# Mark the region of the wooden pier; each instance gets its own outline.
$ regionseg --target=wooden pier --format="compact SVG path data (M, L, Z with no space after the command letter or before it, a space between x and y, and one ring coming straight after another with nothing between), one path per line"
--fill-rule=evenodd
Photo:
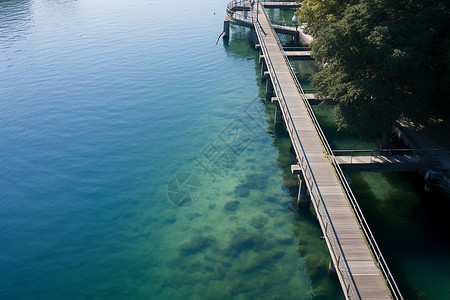
M251 0L233 0L227 6L224 27L224 38L229 37L229 24L230 22L234 24L250 28L254 28L253 19L251 12L253 5L264 5L264 7L279 8L296 8L301 6L295 2L275 2ZM308 44L312 41L312 37L304 33L302 29L296 26L291 26L276 24L271 24L271 26L277 33L291 35L296 42L300 40L307 44Z
M338 165L335 161L331 151L323 144L327 144L325 137L314 121L315 119L306 97L293 72L275 31L264 9L265 2L249 2L251 13L248 17L252 22L261 54L262 74L267 76L267 94L274 94L273 101L277 105L276 121L283 121L290 136L292 145L296 153L297 165L292 165L292 172L298 175L300 180L299 203L309 197L313 204L332 260L330 268L335 270L341 284L342 289L346 299L402 299L397 287L366 223L354 199L348 199L349 188L344 176L337 172Z
M290 58L307 59L312 59L311 56L311 52L309 51L287 51L286 50L285 55Z
M441 149L374 149L370 150L334 150L333 153L335 161L346 170L359 171L373 171L396 172L420 172L424 173L430 170L445 170L441 162L440 158L448 152Z

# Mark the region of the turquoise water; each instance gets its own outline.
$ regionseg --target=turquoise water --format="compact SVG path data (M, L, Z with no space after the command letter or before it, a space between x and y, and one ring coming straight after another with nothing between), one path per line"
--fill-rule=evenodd
M295 25L292 21L292 19L294 15L295 9L287 8L267 8L266 10L268 15L270 19L273 23L288 26L295 26Z
M265 101L258 60L247 30L233 26L230 42L215 42L222 29L226 1L99 1L77 0L53 1L36 0L24 1L13 0L0 2L0 224L0 299L262 299L343 299L339 283L327 270L330 259L312 209L298 214L291 210L296 199L297 181L288 171L293 159L286 132L273 126L273 106Z

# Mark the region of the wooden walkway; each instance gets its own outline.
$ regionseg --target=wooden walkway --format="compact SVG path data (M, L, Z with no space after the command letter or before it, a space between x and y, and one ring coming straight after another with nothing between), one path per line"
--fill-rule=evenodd
M429 169L429 164L424 163L420 155L377 155L375 156L335 156L335 160L343 167L347 170L374 171L408 172L415 172Z
M261 2L265 7L270 8L299 8L301 5L299 3L295 2L275 2L265 1L261 1Z
M285 58L279 45L272 26L262 5L253 5L252 12L255 17L258 13L258 20L254 19L254 26L268 70L272 84L297 156L298 165L303 174L315 208L319 221L346 299L392 299L385 280L378 267L361 230L358 222L328 157L309 114L302 95L300 94Z
M347 150L333 150L334 159L338 164L346 170L398 172L425 172L430 169L437 170L446 170L442 163L441 158L443 155L448 154L448 151L436 148L434 149L391 149Z
M266 7L278 8L299 7L300 5L295 2L278 2L260 1L252 0L254 1L244 0L233 0L227 5L226 14L226 20L231 22L234 24L250 28L254 28L253 24L255 20L253 20L252 14L247 14L247 12L251 10L252 3L260 3ZM298 27L273 24L272 25L276 32L293 36L298 36L304 43L308 44L312 41L312 37L304 33L302 29Z
M311 55L311 51L285 51L285 55L290 58L311 59L312 59Z

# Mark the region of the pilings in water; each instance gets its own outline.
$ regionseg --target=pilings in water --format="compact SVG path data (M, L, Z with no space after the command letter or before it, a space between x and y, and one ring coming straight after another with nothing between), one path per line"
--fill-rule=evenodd
M260 60L261 70L261 78L267 78L267 73L265 72L268 72L267 65L265 61L265 59L263 55L260 55L259 62Z
M223 38L226 39L228 39L230 35L230 21L226 20L225 19L224 24L223 30L224 34Z
M299 182L299 189L297 203L297 209L300 209L309 208L311 201L310 193L309 193L303 173L299 165L291 165L291 172L295 175L297 175Z
M278 98L276 97L271 97L271 101L275 106L275 112L274 123L277 124L283 124L283 116L279 102Z
M329 271L334 274L336 275L337 272L333 262L334 261L330 261L329 266Z
M273 83L272 82L268 69L266 61L264 55L263 56L260 50L259 60L261 67L261 76L262 80L264 77L266 80L266 95L267 97L271 97L273 95L274 91ZM278 106L278 111L280 111L279 107Z
M299 189L297 203L297 209L309 208L311 202L311 198L308 191L303 173L300 174L296 176L298 176L299 184Z
M270 76L266 78L266 93L268 97L271 97L273 95L274 89L271 78L270 77Z
M298 32L297 31L295 35L291 35L291 41L295 43L295 44L299 44L300 42L300 33Z

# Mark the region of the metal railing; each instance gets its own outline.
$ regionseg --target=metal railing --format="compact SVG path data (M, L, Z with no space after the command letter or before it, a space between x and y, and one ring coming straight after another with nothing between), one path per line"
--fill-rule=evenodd
M308 184L310 193L312 197L316 202L315 204L318 212L319 218L323 228L326 241L329 245L330 251L334 257L333 261L336 269L343 282L345 282L347 295L351 299L361 299L358 289L349 267L341 245L337 238L337 234L320 191L304 149L300 141L299 135L292 118L291 112L287 106L286 99L284 95L278 78L272 63L271 58L263 39L260 39L261 48L265 56L268 69L272 71L274 89L277 95L280 104L289 118L286 122L286 126L293 142L297 155L297 159L303 171ZM255 22L254 26L260 37L264 36L259 22ZM277 35L271 26L272 33L275 37Z
M252 6L252 2L248 0L233 0L227 4L226 11L226 15L229 20L235 22L243 22L242 26L243 25L253 25L253 18L251 13L245 14L251 10ZM288 20L283 22L279 22L279 24L275 24L279 30L290 31L297 31L293 29L296 26L290 21L291 25L288 25ZM258 1L254 0L253 5L258 5L255 3L272 2L290 2L288 1L270 1L260 0Z
M242 21L246 23L252 24L253 23L253 19L252 15L250 11L251 7L251 2L247 0L235 0L228 3L226 9L226 14L229 19L232 20ZM248 8L248 14L244 14L244 10L238 11L234 10L238 7L239 8Z
M285 122L297 154L297 159L306 179L312 198L316 200L316 208L319 213L321 223L323 227L326 240L329 245L336 264L336 269L346 285L347 295L350 299L362 299L351 273L333 224L330 217L307 158L296 129L277 76L271 61L270 55L262 38L260 42L262 50L266 58L267 68L272 70L271 74L274 78L273 83L274 89L281 104L289 117L289 121ZM395 299L403 299L399 289L376 242L374 237L341 168L334 158L333 152L314 114L306 96L295 74L290 66L289 61L284 53L283 48L274 29L270 26L277 43L305 105L322 143L325 149L327 155L335 170L338 178L351 204L368 244L392 294ZM259 23L255 22L254 27L262 37L261 27ZM267 21L269 19L266 13ZM301 146L298 152L298 146Z

